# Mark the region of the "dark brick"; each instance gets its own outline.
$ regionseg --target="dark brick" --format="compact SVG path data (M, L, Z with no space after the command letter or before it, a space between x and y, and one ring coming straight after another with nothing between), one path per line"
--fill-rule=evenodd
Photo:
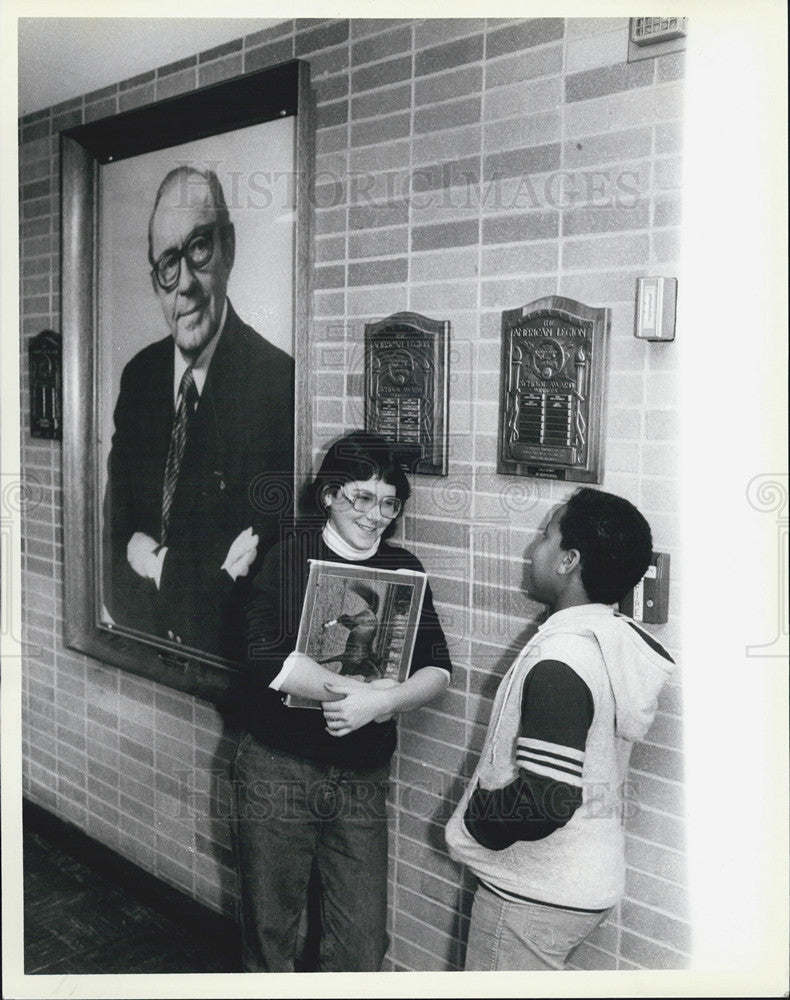
M117 96L85 105L84 119L86 123L99 120L103 118L113 116L117 111Z
M352 92L355 93L410 79L412 63L410 56L400 57L355 71L352 75Z
M348 282L350 286L390 284L395 283L406 283L408 276L407 260L403 259L386 259L378 261L368 261L349 265L349 277Z
M152 749L124 737L120 737L119 742L119 748L122 753L141 763L153 767L154 763L154 755Z
M346 378L345 396L350 397L355 397L361 399L364 393L364 375L360 373L349 373Z
M283 35L291 34L294 30L294 22L291 20L287 20L247 36L245 36L244 41L245 45L248 50L267 42L282 38Z
M159 711L165 712L174 717L182 720L186 722L192 722L193 718L193 705L191 700L185 696L180 696L168 693L165 689L157 689L155 693L155 707Z
M156 71L149 71L126 80L119 83L119 90L124 91L147 84L155 80L156 76Z
M244 61L245 72L251 72L268 67L290 60L293 56L293 38L286 38L245 52Z
M438 76L425 78L416 82L415 91L415 104L419 106L460 97L465 94L478 93L482 88L482 67L477 65L461 67L457 72L449 72Z
M484 179L488 180L509 177L515 177L525 174L538 174L559 169L561 160L561 144L549 144L541 146L530 147L491 154L485 158L484 171Z
M157 71L158 77L162 78L187 69L192 68L197 66L197 56L194 55L166 65Z
M81 109L82 103L82 97L77 97L59 103L53 106L51 110L53 117L65 113Z
M242 50L243 44L243 39L239 38L199 53L197 58L200 63L205 63Z
M408 223L409 207L405 201L397 201L399 202L375 204L351 207L349 214L349 229L358 230L383 227Z
M559 214L555 211L533 212L500 217L491 217L484 220L483 227L483 243L493 244L557 238L559 231Z
M455 222L413 228L412 234L412 250L417 251L461 246L476 244L479 240L479 220L464 220Z
M117 96L118 88L118 84L114 84L107 87L91 92L85 96L85 102L86 104L108 99L109 98L113 98Z
M317 109L316 118L316 124L317 128L326 128L348 123L348 101L344 99L330 104L324 104Z
M352 125L351 142L352 147L356 147L374 144L408 136L411 128L411 118L410 113L401 113Z
M397 53L402 53L410 51L412 43L412 30L410 25L406 25L376 36L367 38L352 45L351 54L351 60L352 66L378 61L391 57Z
M647 60L642 62L595 68L571 75L565 80L565 100L570 103L651 85L654 77L654 60Z
M332 77L318 80L315 84L316 98L319 105L348 95L349 86L347 75Z
M324 289L344 287L345 283L345 265L336 265L334 266L316 267L314 271L314 287L317 289Z
M297 32L305 32L318 26L322 26L330 24L332 20L331 18L297 18L294 22L294 27Z
M24 143L34 141L51 135L51 120L48 118L31 125L23 126L21 140Z
M385 91L374 91L357 98L352 98L352 119L360 119L401 111L410 107L411 101L411 86L407 84L401 86L390 88Z
M21 195L24 200L50 195L50 180L41 180L22 185Z
M156 87L154 83L150 83L130 91L119 95L119 111L129 110L156 101Z
M23 115L18 124L22 127L33 124L42 120L47 119L51 116L51 109L49 108Z
M81 124L83 120L82 109L67 112L52 119L52 129L53 135L69 129Z
M478 61L483 58L484 44L484 36L481 34L433 47L416 54L415 76L422 76L448 69L453 69L464 64Z
M465 100L436 106L418 111L415 117L414 133L424 133L432 131L462 126L480 121L481 101L479 95Z
M202 87L212 85L239 76L242 71L243 56L240 52L234 55L228 56L221 59L201 64L198 69L198 85Z
M555 41L564 38L564 20L559 18L538 18L521 23L508 25L491 32L486 36L486 55L488 59Z
M336 48L316 53L310 56L311 80L315 81L325 76L342 72L348 68L349 50L347 46Z
M298 28L299 22L297 22L297 33L295 41L295 55L300 56L347 42L349 38L349 20L342 20L333 23L323 24L311 30L300 32Z
M446 161L441 163L422 166L413 169L410 184L412 192L421 192L451 187L461 185L477 185L480 180L480 161L476 156L460 160Z
M21 210L21 219L26 220L47 215L52 211L52 202L50 198L43 198L38 200L23 204Z

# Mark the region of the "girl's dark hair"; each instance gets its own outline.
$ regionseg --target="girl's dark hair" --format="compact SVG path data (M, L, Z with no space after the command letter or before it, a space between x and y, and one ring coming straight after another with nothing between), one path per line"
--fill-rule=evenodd
M359 430L345 436L331 444L313 481L307 487L303 500L306 514L311 517L319 516L325 520L328 513L323 501L326 491L334 491L349 482L378 479L394 487L398 498L405 503L411 492L409 483L388 442L378 435ZM382 534L386 537L393 532L398 518L394 518Z
M652 553L652 538L649 524L636 507L625 499L610 493L585 487L580 489L567 501L566 508L559 522L562 548L579 550L581 562L581 580L590 601L613 604L622 600L646 572Z

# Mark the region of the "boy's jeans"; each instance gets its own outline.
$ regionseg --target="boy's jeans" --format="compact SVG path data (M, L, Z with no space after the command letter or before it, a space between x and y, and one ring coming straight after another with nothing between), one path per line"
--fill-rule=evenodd
M497 895L484 886L479 884L474 898L467 949L465 969L469 971L486 971L507 970L514 971L563 969L569 953L585 939L610 913L611 909L601 912L582 912L530 902L511 902Z
M389 765L365 771L318 764L268 747L246 734L239 741L232 774L234 814L232 823L240 884L244 971L293 971L299 921L306 902L309 876L315 858L321 883L321 918L320 971L379 971L386 951L387 875L388 844L386 810Z

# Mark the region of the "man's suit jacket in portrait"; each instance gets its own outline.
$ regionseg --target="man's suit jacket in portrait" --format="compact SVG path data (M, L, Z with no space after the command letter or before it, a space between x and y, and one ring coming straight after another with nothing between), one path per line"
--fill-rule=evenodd
M228 302L228 311L189 431L169 517L166 554L159 587L133 572L127 560L127 545L134 532L140 531L160 542L164 475L174 417L174 343L171 335L141 350L124 368L115 413L104 508L104 603L116 623L234 661L243 659L243 610L252 577L268 548L278 540L281 525L292 513L294 418L294 360L243 323ZM249 572L234 583L221 567L233 540L250 525L259 536L258 555Z

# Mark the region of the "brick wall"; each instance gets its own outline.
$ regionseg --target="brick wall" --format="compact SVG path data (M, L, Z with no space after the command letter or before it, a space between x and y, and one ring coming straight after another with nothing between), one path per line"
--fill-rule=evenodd
M318 107L314 316L309 345L318 393L313 400L314 449L362 421L362 324L406 308L452 322L449 478L416 477L403 537L428 568L456 667L452 686L440 702L402 719L392 794L391 943L388 969L449 970L462 964L471 883L442 850L442 826L480 747L496 684L542 609L521 594L522 555L548 511L572 491L565 485L496 475L500 312L555 293L612 309L603 488L633 499L650 518L657 549L672 554L671 617L652 632L676 654L679 636L676 352L672 345L637 342L632 335L636 276L677 274L683 58L673 56L627 65L627 19L546 19L531 20L292 21L26 117L20 123L21 271L23 371L22 412L27 413L26 347L30 336L47 327L59 329L58 130L297 56L310 60ZM61 446L31 438L23 425L22 466L32 490L23 512L24 625L28 648L24 677L24 778L26 795L217 910L231 911L236 898L222 788L232 743L211 706L63 648ZM683 968L690 950L685 891L680 672L664 689L656 722L631 759L627 895L610 919L573 958L577 968Z

